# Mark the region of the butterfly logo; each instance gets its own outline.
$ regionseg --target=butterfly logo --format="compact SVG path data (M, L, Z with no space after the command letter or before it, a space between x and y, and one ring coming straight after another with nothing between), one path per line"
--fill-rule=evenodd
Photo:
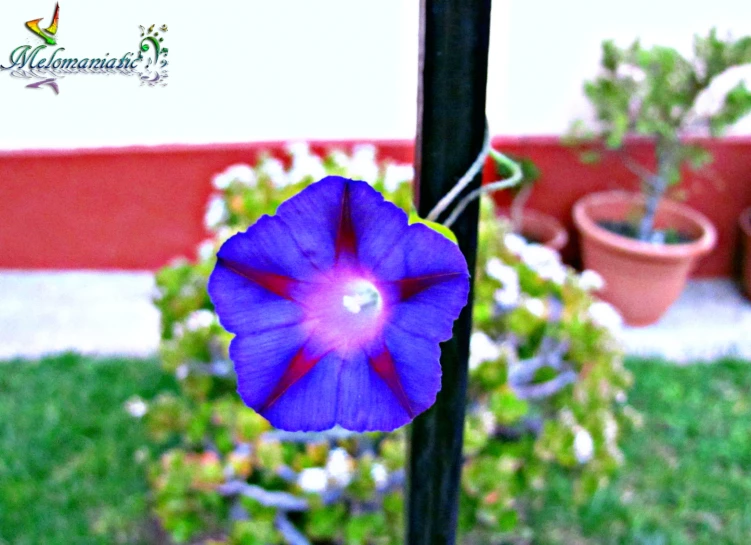
M26 22L25 24L27 28L45 40L48 45L56 45L55 35L58 29L59 13L59 4L56 4L55 10L53 16L53 20L50 26L43 30L39 26L40 21L42 21L42 18L37 19Z

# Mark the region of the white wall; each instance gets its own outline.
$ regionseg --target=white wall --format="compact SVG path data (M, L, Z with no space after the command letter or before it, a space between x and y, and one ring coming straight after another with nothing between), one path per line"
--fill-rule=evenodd
M691 55L694 34L706 34L714 25L723 37L730 31L734 37L751 34L751 2L744 0L512 0L510 12L511 27L508 39L509 56L507 73L508 87L503 113L497 120L497 132L505 134L558 134L566 131L573 119L586 116L589 109L581 91L584 81L595 76L600 57L600 43L606 39L614 39L618 45L628 46L638 37L644 45L667 45L677 48L686 55ZM735 129L735 133L751 133L751 120L744 120Z
M170 48L168 86L147 89L132 78L115 75L73 75L59 81L61 93L56 97L49 88L25 89L26 82L0 71L0 94L5 110L0 122L0 148L78 147L197 142L234 142L274 139L325 138L412 138L416 121L419 0L216 0L192 3L175 0L131 0L115 3L90 0L61 0L58 42L70 57L117 55L136 50L141 35L137 25L168 24L165 44ZM0 64L8 66L10 53L17 45L42 43L22 25L24 21L44 17L43 28L51 19L55 0L27 0L0 5Z
M230 142L277 139L328 138L410 138L415 136L419 0L215 0L198 4L172 0L132 0L117 3L88 0L61 0L58 40L71 57L118 55L135 49L140 39L138 25L168 24L165 44L170 48L169 83L166 87L140 87L135 79L112 75L75 75L59 80L61 93L56 97L50 89L25 89L25 82L0 71L0 149L92 147L143 144ZM488 114L492 132L506 134L555 134L564 131L573 118L585 111L580 89L584 79L595 74L601 40L612 36L624 44L639 35L646 41L689 47L693 33L714 26L739 33L751 33L751 3L741 0L633 0L629 2L594 0L494 0L488 90ZM22 24L42 16L47 24L52 14L55 0L27 0L0 5L0 64L8 65L10 51L19 45L40 43Z

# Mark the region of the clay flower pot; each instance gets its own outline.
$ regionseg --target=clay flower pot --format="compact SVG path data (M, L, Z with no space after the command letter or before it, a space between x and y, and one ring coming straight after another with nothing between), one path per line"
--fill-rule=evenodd
M742 212L740 216L739 222L741 233L743 251L742 274L742 280L745 291L748 297L751 298L751 206Z
M633 211L644 208L644 198L640 195L617 190L588 195L576 202L573 212L574 222L581 235L581 247L584 266L599 273L605 279L605 287L598 295L615 306L622 314L626 323L635 326L644 326L656 322L680 294L690 273L698 259L710 252L716 244L716 229L705 216L684 205L663 199L658 209L655 220L655 228L673 228L690 237L692 242L677 244L657 244L639 241L610 232L596 223L603 220L624 221Z
M524 209L522 214L521 227L521 235L530 242L541 244L553 250L560 251L568 243L568 233L561 223L554 217L544 213L532 210ZM502 211L501 215L507 218L509 217L509 210L507 209Z

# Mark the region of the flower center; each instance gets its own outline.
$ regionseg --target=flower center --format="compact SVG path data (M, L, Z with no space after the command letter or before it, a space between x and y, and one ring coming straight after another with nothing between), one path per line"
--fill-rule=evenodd
M376 287L371 283L365 280L355 280L347 285L342 300L343 307L352 314L361 314L367 316L373 316L378 314L382 307L382 298Z
M329 351L333 350L345 355L353 351L361 349L382 333L388 313L388 297L379 285L370 280L346 271L340 275L338 282L319 283L306 297L304 302L305 312L304 326L313 340L323 350Z

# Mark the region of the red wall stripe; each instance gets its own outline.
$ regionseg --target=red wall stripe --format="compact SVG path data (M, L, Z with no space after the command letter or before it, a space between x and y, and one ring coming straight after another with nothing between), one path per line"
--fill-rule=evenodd
M211 177L233 163L253 163L261 151L281 152L284 144L279 142L264 143L111 148L76 150L0 151L0 268L25 269L156 269L178 256L194 256L196 245L208 235L203 228L204 207L211 192ZM688 204L706 214L717 225L720 237L718 247L695 271L699 276L724 276L732 274L737 251L737 219L742 209L751 204L751 138L729 138L706 141L716 160L703 174L688 173L684 186ZM586 193L603 189L638 187L633 175L613 156L594 166L580 164L575 153L553 137L496 137L493 145L502 152L531 157L543 173L528 206L561 218L574 235L569 213L575 200ZM380 157L406 162L413 161L412 141L377 141ZM315 142L313 150L321 151L334 147L350 149L351 142ZM647 159L652 148L645 142L633 142L637 155ZM576 259L576 236L565 253L569 262ZM486 170L486 179L493 174L490 165Z

